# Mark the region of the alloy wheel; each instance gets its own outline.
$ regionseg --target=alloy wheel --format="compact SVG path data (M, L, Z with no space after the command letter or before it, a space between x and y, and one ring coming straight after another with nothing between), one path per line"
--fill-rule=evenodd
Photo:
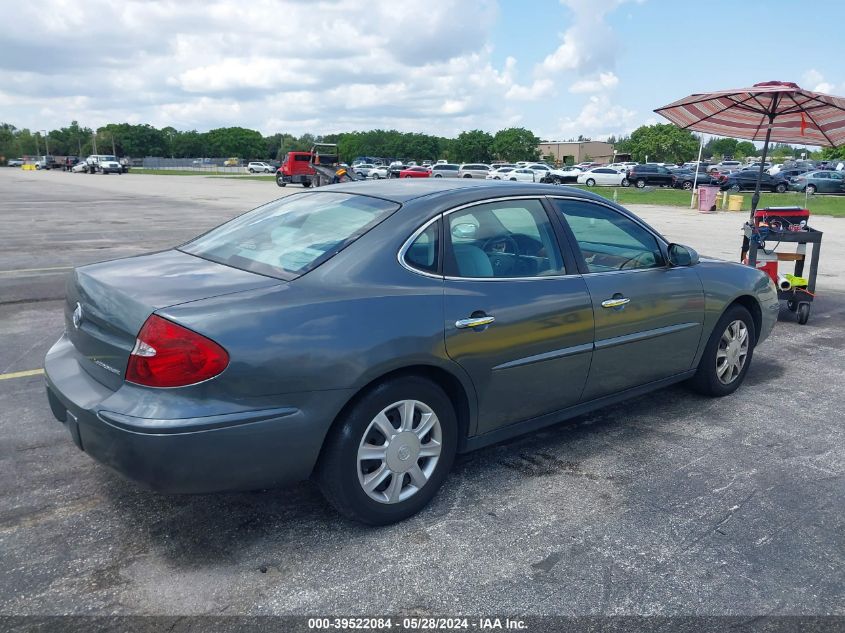
M386 407L371 421L364 433L357 452L357 469L359 482L363 490L371 499L384 504L395 504L406 500L415 495L428 481L435 469L440 457L442 445L442 431L439 419L432 409L424 403L416 400L401 400Z
M716 357L716 371L717 377L721 383L727 385L732 383L743 372L749 349L749 343L748 328L742 320L734 320L727 327L722 335L717 348Z

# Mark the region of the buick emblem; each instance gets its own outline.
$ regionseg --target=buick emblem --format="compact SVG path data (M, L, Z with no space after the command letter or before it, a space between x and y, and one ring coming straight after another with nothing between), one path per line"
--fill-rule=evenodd
M75 328L78 329L83 319L83 310L81 305L78 301L72 315L72 321Z

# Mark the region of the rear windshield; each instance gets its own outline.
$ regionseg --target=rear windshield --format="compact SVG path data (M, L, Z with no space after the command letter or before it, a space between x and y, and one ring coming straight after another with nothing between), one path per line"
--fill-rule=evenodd
M264 205L233 220L180 247L182 251L216 262L256 273L288 280L293 279L317 267L354 241L399 208L397 203L365 196L336 193L311 192L293 195Z

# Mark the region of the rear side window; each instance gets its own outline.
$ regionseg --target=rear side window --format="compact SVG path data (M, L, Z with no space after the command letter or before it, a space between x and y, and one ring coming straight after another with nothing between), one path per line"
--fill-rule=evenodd
M180 247L182 251L232 267L287 280L293 279L320 265L357 239L400 207L396 203L366 196L337 193L314 192L293 195L260 207L233 220Z
M424 230L420 234L408 248L404 256L405 263L411 267L425 272L434 273L438 271L439 263L440 219L430 225Z

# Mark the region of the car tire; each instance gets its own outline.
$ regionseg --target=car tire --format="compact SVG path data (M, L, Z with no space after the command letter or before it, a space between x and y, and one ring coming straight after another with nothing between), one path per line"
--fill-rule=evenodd
M264 173L268 173L269 175L270 171L270 170L265 168L264 171Z
M562 178L558 176L554 176L552 180L552 184L557 185L561 185L564 183L563 182ZM622 183L626 182L624 179Z
M377 173L373 173L371 178L377 180L381 178L380 177Z
M302 182L302 186L305 188L309 188L312 186L312 182L309 180L303 180Z
M351 519L372 525L385 525L406 519L420 511L431 501L450 471L455 458L458 435L458 427L453 405L442 389L433 382L418 376L406 376L392 379L377 385L356 399L338 419L326 439L315 473L315 479L329 503L341 514ZM373 459L366 459L365 454L373 454ZM424 424L432 425L427 431Z
M694 184L690 181L684 181L682 184L682 188L687 191L693 190L692 189Z
M628 179L627 178L623 178L620 184L621 184L622 187L629 187L630 185L630 183Z
M810 195L812 195L816 193L816 186L809 183L806 187L806 193Z
M255 173L254 169L250 168L249 167L248 171L250 174L254 174Z
M733 393L743 381L751 363L756 339L756 329L750 313L745 307L734 303L723 313L713 330L704 351L695 375L689 381L690 386L699 393L713 397L721 397Z
M283 176L279 175L277 175L275 180L278 187L285 187L287 183L284 180Z
M636 180L635 184L636 188L640 188L641 189L645 187L646 183L645 179L640 178Z
M443 177L442 174L435 174L434 177L437 178L441 178Z
M461 177L465 178L472 178L472 175L470 174L466 174Z
M731 191L736 193L741 191L742 189L740 185L738 184L734 184L729 187L730 192Z
M787 189L787 187L784 183L780 183L775 186L774 191L774 192L779 193L785 193Z
M590 178L586 180L585 183L587 187L592 187L596 185L596 181L594 179Z

